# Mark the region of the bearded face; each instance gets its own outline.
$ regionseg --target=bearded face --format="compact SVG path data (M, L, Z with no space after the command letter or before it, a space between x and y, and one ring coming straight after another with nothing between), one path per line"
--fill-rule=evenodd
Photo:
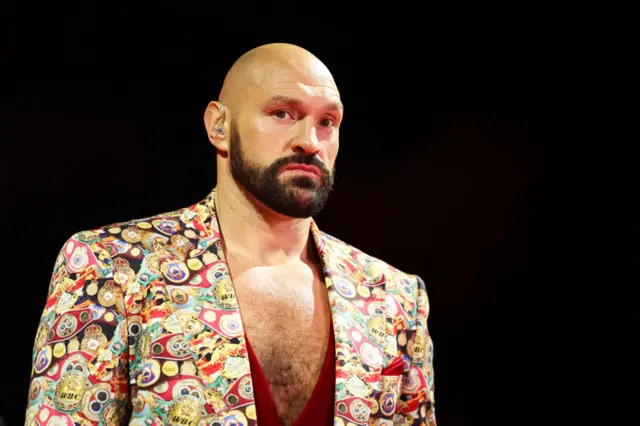
M295 218L305 218L315 216L324 208L333 185L335 176L335 167L332 172L321 162L315 154L310 155L299 153L280 158L263 167L252 161L244 150L242 141L236 126L232 124L230 139L230 168L232 176L247 191L259 201L271 209L283 215ZM289 166L309 165L316 168L316 173L311 173L294 170L285 170Z

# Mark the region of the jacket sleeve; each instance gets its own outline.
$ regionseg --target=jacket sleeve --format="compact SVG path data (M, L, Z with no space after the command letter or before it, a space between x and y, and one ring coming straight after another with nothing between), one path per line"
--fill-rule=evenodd
M128 354L128 338L123 291L118 275L114 273L113 263L109 252L97 232L83 231L71 236L59 251L50 280L48 293L37 330L33 347L31 372L25 424L33 425L56 424L122 424L127 416L128 386L127 360Z
M417 282L416 302L414 314L415 322L406 335L406 349L411 361L408 369L404 374L400 397L401 403L397 406L396 416L404 417L406 424L411 425L417 425L436 426L433 358L434 348L427 322L430 311L429 301L424 281L418 276L414 276Z

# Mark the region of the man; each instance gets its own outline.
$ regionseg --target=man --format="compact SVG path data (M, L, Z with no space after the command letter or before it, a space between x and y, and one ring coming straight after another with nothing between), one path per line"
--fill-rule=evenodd
M208 138L217 151L217 186L201 201L183 209L76 233L64 244L57 259L44 312L35 339L32 377L26 415L28 424L243 425L371 425L386 424L435 425L432 343L427 327L429 305L424 282L320 231L312 218L325 206L332 184L344 109L333 77L319 59L302 48L287 44L268 44L247 52L230 69L218 99L207 106L204 118Z

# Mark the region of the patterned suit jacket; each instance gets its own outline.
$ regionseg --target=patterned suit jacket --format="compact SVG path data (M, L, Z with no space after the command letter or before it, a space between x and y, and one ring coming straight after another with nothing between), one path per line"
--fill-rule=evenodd
M256 425L256 407L242 321L222 246L214 202L214 189L202 201L175 211L78 232L65 241L55 263L48 294L34 342L32 373L26 413L26 425L116 424L201 426ZM311 232L322 262L335 335L336 373L334 418L336 425L435 425L433 347L427 324L429 305L425 285L420 277L403 272L323 232L312 221Z

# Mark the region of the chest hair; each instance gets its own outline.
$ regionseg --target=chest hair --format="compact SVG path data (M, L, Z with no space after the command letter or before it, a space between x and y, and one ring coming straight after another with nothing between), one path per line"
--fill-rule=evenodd
M291 424L298 417L308 400L317 382L327 352L330 322L330 317L326 289L318 272L306 266L292 267L265 267L253 268L234 278L234 283L246 334L259 361L268 383L279 415L283 424Z

